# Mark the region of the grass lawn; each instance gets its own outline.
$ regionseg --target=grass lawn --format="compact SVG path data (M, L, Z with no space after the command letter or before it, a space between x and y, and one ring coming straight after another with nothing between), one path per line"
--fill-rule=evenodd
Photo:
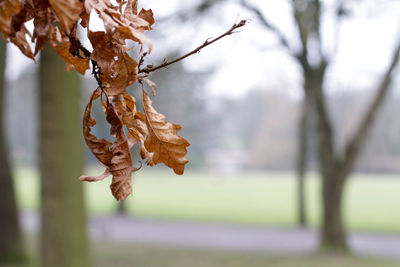
M274 256L255 253L245 253L219 252L207 250L198 250L175 247L169 247L135 244L100 242L92 243L93 266L100 267L162 267L224 267L241 267L245 266L258 267L318 267L322 266L327 267L392 267L399 266L397 262L393 262L374 259L360 258L349 255L327 255L317 254L302 256ZM32 256L32 263L24 265L0 265L0 267L36 267L35 263L35 256ZM31 253L34 255L37 249L35 245L36 241L31 237L29 241Z
M289 172L282 172L256 173L246 172L233 175L216 176L204 173L189 171L182 176L174 175L171 171L163 169L150 170L145 168L134 175L134 196L129 198L126 203L130 214L137 216L171 219L212 221L238 223L268 225L290 227L296 225L296 186L294 174ZM346 224L351 230L366 231L393 232L400 233L400 179L394 175L366 175L356 174L351 179L346 187L344 203ZM86 201L91 214L103 214L115 212L117 203L113 198L109 190L110 178L104 181L93 183L85 183ZM38 209L38 176L35 170L25 168L17 170L16 179L16 185L18 196L18 201L21 208L27 210ZM312 176L307 181L307 203L309 219L314 226L318 225L320 210L319 180Z

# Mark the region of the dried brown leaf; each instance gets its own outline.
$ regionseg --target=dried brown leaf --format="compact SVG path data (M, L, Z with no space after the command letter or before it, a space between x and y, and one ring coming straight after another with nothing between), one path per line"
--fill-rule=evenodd
M113 96L126 93L126 88L138 80L138 63L128 55L125 48L118 44L114 43L112 39L105 32L89 32L89 38L93 47L93 51L91 55L91 59L96 61L101 70L103 84L107 87L105 90L108 96Z
M156 96L156 91L157 85L153 82L150 80L146 78L142 79L151 87L152 87L152 92L153 96Z
M151 154L149 160L155 164L162 163L173 169L176 174L183 174L184 170L184 166L188 161L186 157L187 151L186 147L190 145L188 141L177 134L182 127L179 125L170 123L165 121L165 116L157 112L152 106L152 102L147 93L143 89L143 103L144 113L146 117L146 122L149 130L149 134L145 141L145 149Z
M75 69L83 75L84 75L86 70L89 69L89 59L80 57L74 56L70 53L70 49L71 43L69 42L64 42L66 43L58 44L52 44L54 49L55 49L60 56L68 63L74 66Z
M81 1L77 0L49 0L50 5L53 7L61 25L64 31L68 34L69 34L72 28L77 22L82 11L83 7Z
M127 14L131 14L136 15L137 13L137 9L138 1L136 0L128 0L127 3L125 10L125 11Z
M126 135L123 129L123 125L116 112L113 105L108 101L107 106L106 114L107 113L106 119L111 125L110 134L116 138L116 140L110 148L112 155L111 164L109 168L110 172L113 176L112 180L112 184L110 186L112 193L116 199L123 200L132 193L131 174L132 172L137 170L132 167L132 161L130 151L130 149Z
M26 38L27 35L30 36L30 34L28 30L27 30L25 26L22 26L20 30L17 32L16 32L14 36L10 36L10 41L16 45L21 51L24 54L28 57L34 60L35 60L31 45L28 42Z
M53 11L49 6L48 8L42 9L38 9L36 12L36 16L34 20L34 24L35 28L34 29L32 41L36 41L35 50L35 55L43 48L44 44L48 41L50 36L51 36L55 29L53 25L57 20L55 19L57 19Z
M139 17L148 22L149 26L150 31L151 29L151 25L154 24L155 21L152 10L151 9L147 10L146 9L142 9L138 15L138 17Z
M145 114L136 110L136 101L134 97L126 94L116 100L115 107L120 118L123 124L127 127L128 131L128 139L129 147L131 147L138 142L140 142L140 155L142 159L150 158L146 163L152 166L155 164L151 160L151 154L146 149L144 145L145 140L149 132L147 127Z
M95 10L98 14L101 19L102 19L107 32L111 33L114 27L118 24L120 16L120 13L118 13L118 7L112 5L110 1L108 0L85 0L84 3L85 14L90 14L92 10Z
M113 144L105 139L99 139L91 133L91 128L97 123L90 115L91 112L92 102L99 97L102 93L100 89L96 89L92 95L86 107L83 121L84 135L85 140L93 154L94 154L101 164L107 168L101 176L81 176L79 179L83 181L98 181L103 179L110 174L113 176L111 185L110 186L112 193L116 199L123 200L132 193L131 174L132 172L138 170L132 167L132 161L130 153L130 149L127 138L123 129L123 125L119 118L113 105L108 100L106 104L106 121L111 124L110 133L116 139Z
M110 1L92 0L86 0L84 4L86 14L90 14L91 10L95 10L103 21L106 31L110 36L111 34L117 43L124 44L124 39L130 39L141 44L140 54L143 50L143 45L146 45L151 53L152 46L151 41L144 34L144 30L151 30L151 25L148 21L152 21L152 14L151 10L145 11L142 15L144 18L137 16L137 0L128 0L127 5L123 13L120 13L120 6L113 6Z
M46 9L48 5L47 1L43 0L39 0L35 1L37 8L35 6L32 0L22 0L21 3L21 8L20 12L12 17L11 26L11 35L14 35L14 33L18 32L24 24L26 22L34 18L36 14L37 14L39 9L43 9L42 10Z
M20 11L21 7L20 2L19 0L1 0L0 3L0 31L2 31L4 35L8 35L11 31L11 20L12 16L16 14Z
M56 18L51 8L46 0L37 0L33 2L32 0L22 0L20 3L21 7L18 13L13 16L11 20L9 35L8 36L10 40L18 46L23 53L29 57L33 58L43 46L48 39L54 23L56 22ZM25 27L24 23L34 18L34 27L33 33L32 42L36 42L35 51L34 55L31 51L30 44L26 41L26 35L30 35L30 34Z
M131 136L136 140L135 144L137 141L144 141L148 133L147 125L146 124L145 115L139 111L136 110L136 101L134 97L127 94L125 94L115 103L115 107L120 118L122 122L127 128L130 136Z
M92 102L98 98L102 93L100 89L96 89L93 93L85 109L83 121L83 135L86 142L89 148L97 159L102 165L107 167L111 165L112 154L110 150L112 143L104 139L99 139L91 133L91 128L96 125L96 121L91 116Z
M80 15L81 21L80 23L82 27L87 28L88 28L90 19L90 13L87 13L87 12L85 8L84 7Z

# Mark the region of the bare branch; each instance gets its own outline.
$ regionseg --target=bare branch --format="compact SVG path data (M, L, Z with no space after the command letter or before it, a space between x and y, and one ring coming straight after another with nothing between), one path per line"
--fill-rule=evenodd
M139 69L138 73L143 73L147 74L151 72L153 72L161 68L163 68L180 61L190 56L199 52L204 48L209 45L223 38L224 37L232 34L236 32L234 31L239 28L244 26L247 22L246 20L243 20L238 23L233 24L231 28L227 31L219 36L213 39L208 39L200 46L186 54L171 61L165 61L161 64L157 66L153 67L151 67L147 66L147 67L143 69Z
M371 103L361 122L357 132L353 136L348 143L346 147L346 152L342 161L343 167L345 173L349 173L353 166L357 156L361 149L362 145L365 140L369 130L370 129L375 118L376 114L389 90L391 84L392 78L393 73L395 69L399 62L400 54L400 39L395 50L390 64L377 88L377 92L375 97Z
M264 26L274 33L278 38L280 43L286 48L290 51L289 43L288 41L282 32L269 21L261 12L258 8L252 5L246 1L245 0L241 0L240 2L243 7L244 7L255 14Z

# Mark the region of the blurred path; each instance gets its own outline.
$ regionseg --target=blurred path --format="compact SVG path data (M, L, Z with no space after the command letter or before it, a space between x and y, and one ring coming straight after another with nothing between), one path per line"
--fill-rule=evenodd
M126 242L132 242L190 247L236 251L257 252L262 252L274 254L301 254L314 252L318 243L318 236L316 231L312 230L291 229L250 226L243 226L215 223L187 222L181 222L135 218L116 216L92 216L89 221L89 229L91 237L96 239ZM362 255L373 256L400 260L400 235L366 234L355 233L350 235L350 244L353 252ZM23 213L21 217L23 228L29 232L36 232L39 226L38 215L34 213Z

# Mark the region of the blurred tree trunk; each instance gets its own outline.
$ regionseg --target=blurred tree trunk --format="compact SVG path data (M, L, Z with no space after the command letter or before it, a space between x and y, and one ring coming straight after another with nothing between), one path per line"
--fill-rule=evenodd
M330 174L325 174L322 180L322 186L323 206L322 210L323 214L321 232L321 243L320 245L322 250L345 251L349 250L346 238L346 234L343 219L342 204L344 184L348 177L340 177L340 172L336 170L331 169L324 171Z
M41 51L40 64L40 74L39 78L40 88L40 167L42 180L41 187L41 203L42 207L41 214L42 221L41 236L41 259L43 267L85 267L90 265L82 184L78 178L81 173L83 162L83 151L81 133L80 81L75 71L68 74L65 70L65 62L48 46Z
M297 199L296 204L298 208L298 223L300 227L307 227L306 197L305 186L305 181L307 168L308 156L309 136L310 126L310 122L313 110L312 107L312 102L310 96L307 94L305 94L302 104L301 111L300 111L298 144L297 165Z
M319 164L320 174L322 177L322 188L323 218L321 230L321 248L325 250L348 251L348 247L343 220L342 203L344 186L364 145L369 131L373 124L379 109L382 105L389 91L391 85L393 73L398 64L400 56L400 40L395 49L389 65L376 89L376 94L366 111L359 124L356 131L349 140L343 152L335 152L333 129L325 99L323 89L323 84L327 62L323 61L316 67L311 67L306 61L301 60L304 72L305 82L304 90L311 92L313 103L316 110L318 130Z
M325 250L344 251L348 251L348 248L342 215L342 196L345 179L340 178L340 167L338 164L338 160L335 156L333 130L323 92L323 84L325 72L327 64L323 62L317 67L310 67L308 64L303 66L305 77L305 90L310 92L316 111L317 117L317 128L319 155L319 171L322 178L322 214L323 212L321 231L321 247Z
M324 54L321 39L321 1L317 0L307 1L296 1L292 0L294 18L296 23L300 40L302 44L302 50L296 56L297 61L302 68L304 80L304 93L310 97L312 107L315 111L317 125L316 129L318 142L318 164L320 175L322 179L322 209L321 242L320 246L325 250L338 251L348 251L348 244L347 244L342 215L342 196L344 180L339 179L340 172L338 162L340 161L335 153L333 129L323 89L326 70L330 62L330 58ZM317 43L318 63L311 63L309 59L309 44L312 42Z
M0 38L0 101L2 109L0 113L0 238L0 263L11 261L24 261L25 259L18 216L18 213L10 165L8 160L9 152L8 152L4 121L5 115L5 77L6 55L6 45L3 38Z

